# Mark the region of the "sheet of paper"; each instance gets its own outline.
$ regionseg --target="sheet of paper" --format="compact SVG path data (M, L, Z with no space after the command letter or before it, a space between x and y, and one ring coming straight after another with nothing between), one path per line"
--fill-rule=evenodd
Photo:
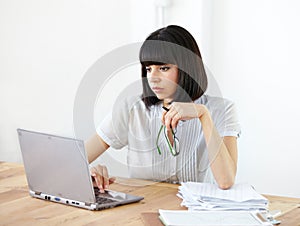
M259 220L256 216L254 212L246 211L199 211L195 212L191 211L183 211L163 210L159 210L160 217L166 225L175 226L182 226L180 225L189 226L221 226L226 225L235 226L239 225L248 226L271 225L270 223L263 222Z

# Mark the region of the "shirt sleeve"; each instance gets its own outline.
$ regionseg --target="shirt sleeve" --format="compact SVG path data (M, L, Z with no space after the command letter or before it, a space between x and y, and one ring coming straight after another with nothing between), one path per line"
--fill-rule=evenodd
M134 107L140 100L140 96L133 96L129 97L120 98L114 105L112 110L104 119L97 128L97 132L100 137L110 146L115 149L120 149L128 145L128 139L130 118L135 117L131 114Z
M225 126L225 131L227 131L227 134L224 136L233 136L240 137L241 133L241 128L240 123L238 119L238 115L237 111L236 106L234 103L230 103L232 104L228 105L227 112L227 114Z
M109 113L100 124L97 128L97 132L98 134L103 140L106 143L111 147L112 147L115 149L120 149L128 144L123 132L123 136L120 136L119 130L120 132L122 129L123 128L119 128L118 125L113 123L112 117L112 113Z
M241 131L240 125L235 104L231 101L225 99L219 98L221 99L217 99L218 103L215 103L215 104L212 111L212 116L216 127L221 137L228 136L240 137Z
M97 128L97 132L100 137L110 146L115 149L120 149L127 145L128 145L128 127L130 108L128 101L124 100L126 101L119 102L115 104L112 110L104 119Z

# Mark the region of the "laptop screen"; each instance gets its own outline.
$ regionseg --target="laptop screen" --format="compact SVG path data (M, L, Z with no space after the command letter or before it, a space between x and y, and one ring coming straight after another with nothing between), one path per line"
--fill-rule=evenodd
M91 203L95 203L95 197L91 179L83 141L69 138L62 137L46 134L18 129L19 140L23 158L28 183L30 191L38 192L74 200Z

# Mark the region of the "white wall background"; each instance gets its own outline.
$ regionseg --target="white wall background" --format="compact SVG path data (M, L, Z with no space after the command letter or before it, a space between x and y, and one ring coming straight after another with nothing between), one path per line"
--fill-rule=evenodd
M242 126L242 136L239 140L239 165L237 181L246 181L254 185L259 192L265 193L300 197L300 185L298 181L300 169L298 149L300 142L298 138L300 108L297 93L299 72L300 32L299 28L300 14L300 3L296 0L185 0L171 0L171 6L165 10L165 24L176 24L186 27L198 41L205 63L217 81L223 96L234 101L237 105ZM120 46L142 40L157 27L156 9L152 1L140 0L109 1L57 0L0 0L0 161L22 162L16 131L18 127L69 136L74 136L73 127L73 104L77 88L84 74L95 61L106 53ZM95 111L95 123L99 122L110 109L120 90L139 78L139 65L133 65L116 74L107 84L99 96ZM126 166L119 163L125 161L125 152L111 150L99 161L106 162L112 174L126 175Z

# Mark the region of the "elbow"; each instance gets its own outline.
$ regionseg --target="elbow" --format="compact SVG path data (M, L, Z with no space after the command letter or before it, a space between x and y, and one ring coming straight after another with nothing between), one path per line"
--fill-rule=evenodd
M230 173L232 174L223 175L219 177L215 178L219 188L223 190L225 190L229 189L233 186L235 182L235 178L236 174L234 173Z
M233 186L234 182L234 179L230 180L223 181L218 183L219 188L223 190L225 190L229 189Z
M225 190L230 189L232 187L233 183L222 183L218 185L220 189Z

